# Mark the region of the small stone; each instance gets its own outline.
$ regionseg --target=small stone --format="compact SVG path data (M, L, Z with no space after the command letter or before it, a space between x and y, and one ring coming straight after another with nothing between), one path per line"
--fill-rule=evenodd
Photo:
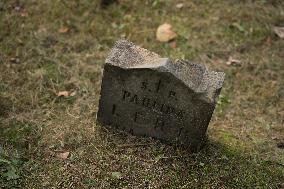
M223 72L219 72L209 71L205 66L184 60L178 60L174 62L167 58L162 58L158 55L145 49L141 48L126 40L120 40L114 46L106 60L103 76L101 90L101 94L97 116L97 122L103 125L114 127L129 132L134 135L147 136L171 142L177 142L188 145L194 150L198 150L203 144L206 138L206 131L215 107L218 96L221 90L225 75Z

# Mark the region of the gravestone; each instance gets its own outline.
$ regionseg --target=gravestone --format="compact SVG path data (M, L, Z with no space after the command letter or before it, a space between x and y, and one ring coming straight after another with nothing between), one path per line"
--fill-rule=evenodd
M119 40L114 46L106 60L103 76L101 90L101 94L97 116L97 122L103 125L106 125L129 132L134 135L147 136L156 138L171 142L178 142L189 146L193 149L199 149L206 137L206 131L214 110L218 96L221 90L225 75L223 72L218 72L210 71L202 65L183 60L178 60L174 62L167 58L162 58L158 55L145 49L141 48L126 40Z

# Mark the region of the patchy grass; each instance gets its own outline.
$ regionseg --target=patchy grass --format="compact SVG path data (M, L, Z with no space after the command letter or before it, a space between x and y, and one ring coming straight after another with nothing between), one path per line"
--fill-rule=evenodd
M276 37L270 29L275 25L281 25L284 18L284 5L282 1L274 0L250 1L221 0L211 1L177 1L185 3L182 9L175 8L176 0L151 0L139 1L121 0L120 4L101 9L98 1L85 0L81 1L61 1L5 0L0 3L0 175L0 187L5 188L233 188L284 188L284 150L277 147L277 143L284 140L284 100L284 70L283 57L284 41ZM101 80L101 70L105 58L114 42L122 36L165 57L184 58L205 64L209 67L226 72L226 81L214 115L208 129L209 140L207 146L196 154L192 154L185 149L174 145L167 145L151 139L135 137L101 127L95 123ZM155 29L164 22L171 23L178 35L176 48L155 41ZM243 62L240 66L227 66L226 62L230 56ZM61 98L57 97L56 92L65 90L72 92L73 97ZM58 159L57 154L69 151L71 155L65 160ZM67 32L59 32L60 28L68 28Z

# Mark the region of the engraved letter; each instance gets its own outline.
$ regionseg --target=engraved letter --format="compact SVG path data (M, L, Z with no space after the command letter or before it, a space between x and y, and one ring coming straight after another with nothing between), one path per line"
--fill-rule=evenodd
M138 96L135 94L130 100L130 102L134 102L136 105L138 102Z
M112 109L112 113L114 116L116 109L116 105L114 103Z
M134 122L137 122L138 116L138 112L135 112L134 118Z
M160 127L161 129L162 131L165 124L164 120L160 117L157 117L155 124L155 128L156 128Z
M175 111L174 107L173 107L169 105L168 104L166 111L166 113L171 114L173 114Z
M142 105L145 107L149 107L150 103L151 100L148 98L144 97L143 100Z
M166 110L164 110L165 104L162 104L160 110L161 112L166 113Z
M156 92L159 92L161 84L161 80L159 80L156 84Z
M152 105L153 109L155 109L157 104L156 100L154 100Z
M147 81L143 81L142 84L141 89L145 89L143 90L147 89L148 81L146 80Z
M174 98L174 96L176 100L176 93L173 91L169 91L168 99L169 98Z
M182 110L181 110L177 112L177 116L181 119L183 118L185 112Z
M129 97L130 97L131 93L125 90L124 91L123 96L123 100L124 100Z
M143 114L139 112L135 112L134 117L134 122L138 123L138 118L144 118L142 117L143 115ZM140 123L142 120L140 119Z

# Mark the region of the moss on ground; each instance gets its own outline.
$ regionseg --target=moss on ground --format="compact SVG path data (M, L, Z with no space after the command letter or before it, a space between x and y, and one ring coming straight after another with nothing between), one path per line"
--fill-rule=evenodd
M105 9L100 9L98 0L66 1L3 0L0 4L0 155L0 188L232 188L284 188L284 150L277 147L277 143L284 139L283 117L284 113L284 73L283 54L284 42L275 35L272 30L273 26L283 24L284 14L284 5L282 1L274 0L250 1L221 0L211 1L196 1L152 0L138 1L124 0ZM214 115L208 129L209 143L198 154L192 154L182 147L164 144L152 139L135 137L101 127L95 123L101 80L101 69L108 52L115 41L123 36L134 42L165 57L178 58L185 58L202 63L213 69L226 72L226 81ZM164 22L170 23L178 35L175 47L155 41L155 29ZM229 57L240 60L242 65L229 67L226 63ZM73 94L69 97L57 97L57 92L66 90ZM69 151L69 157L65 160L58 158L58 154ZM183 2L183 9L176 8L177 2Z

